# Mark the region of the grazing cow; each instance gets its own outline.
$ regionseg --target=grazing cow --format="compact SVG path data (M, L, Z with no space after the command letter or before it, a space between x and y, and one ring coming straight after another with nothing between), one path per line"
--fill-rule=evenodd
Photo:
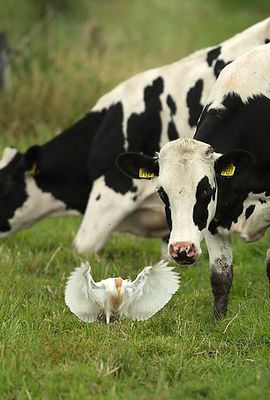
M204 236L208 248L211 268L211 281L214 298L214 312L217 319L226 313L229 293L233 278L232 265L232 253L229 233L237 224L248 220L257 209L260 217L253 226L253 238L259 238L270 224L269 216L270 212L269 202L270 186L270 142L269 138L270 116L270 44L265 44L248 52L223 69L211 93L206 106L200 118L194 139L178 139L164 145L155 158L136 153L125 153L118 158L118 166L130 176L146 178L157 177L158 192L165 205L168 223L171 230L168 248L169 255L177 262L185 264L193 264L201 254L200 242ZM270 279L269 261L266 271Z
M56 137L41 146L32 146L24 154L9 148L5 150L0 166L0 238L29 226L44 217L74 214L85 214L74 242L75 247L80 253L88 250L97 251L103 247L110 233L114 230L126 231L145 236L164 236L168 231L161 205L157 196L153 192L153 182L137 182L124 176L117 169L114 164L115 157L124 151L137 151L152 156L165 143L181 136L193 137L196 124L211 89L219 73L225 65L248 50L269 40L270 36L270 17L219 45L196 52L190 56L168 66L147 71L132 78L121 84L100 99L92 110L83 118Z

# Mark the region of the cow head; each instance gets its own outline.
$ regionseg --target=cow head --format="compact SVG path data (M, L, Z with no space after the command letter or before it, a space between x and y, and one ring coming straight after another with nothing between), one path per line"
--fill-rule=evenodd
M125 173L133 178L148 179L157 178L157 190L161 199L165 205L167 220L171 232L168 247L169 255L176 261L182 264L192 264L197 260L201 253L200 243L205 231L216 214L217 196L217 177L222 176L227 179L233 179L235 175L239 174L248 166L252 159L250 154L240 150L222 155L215 153L210 145L191 139L178 139L164 145L155 158L136 153L125 153L119 156L116 162L118 167Z
M35 180L35 175L37 172L37 164L39 150L39 146L33 146L24 154L20 153L17 149L9 147L5 148L0 164L0 238L4 238L17 231L32 225L36 221L51 211L50 194L41 192L37 186Z

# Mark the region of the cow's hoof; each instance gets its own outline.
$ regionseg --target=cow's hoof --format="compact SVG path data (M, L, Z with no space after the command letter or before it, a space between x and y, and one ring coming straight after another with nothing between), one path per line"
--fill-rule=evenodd
M215 323L216 322L217 322L223 319L225 316L227 312L227 308L226 310L222 309L214 309L213 315Z

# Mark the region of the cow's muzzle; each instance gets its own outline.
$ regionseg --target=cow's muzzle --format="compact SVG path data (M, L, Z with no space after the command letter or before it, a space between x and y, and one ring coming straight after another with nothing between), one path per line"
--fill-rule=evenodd
M194 244L190 242L177 242L169 245L169 254L173 259L175 261L180 264L186 264L184 265L192 264L197 260L198 256L198 254L196 248Z

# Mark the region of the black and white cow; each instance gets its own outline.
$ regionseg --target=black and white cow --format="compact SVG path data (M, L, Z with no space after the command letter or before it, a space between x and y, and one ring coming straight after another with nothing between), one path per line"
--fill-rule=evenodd
M44 217L84 213L84 217L73 244L80 253L89 250L97 251L103 247L110 233L114 230L127 231L144 236L163 236L168 232L160 201L153 191L154 183L142 181L137 182L122 175L115 166L114 161L116 156L124 151L143 152L151 157L165 143L180 137L192 137L199 117L211 89L221 69L234 59L248 50L269 40L270 36L270 17L219 45L199 51L173 64L160 68L153 69L138 75L121 84L100 99L95 106L87 115L61 134L41 146L33 146L24 154L9 148L5 150L0 166L0 238L29 226Z
M233 278L232 263L232 252L229 233L238 224L248 220L258 209L259 219L254 227L253 238L259 238L270 224L270 136L270 44L265 44L248 52L224 68L212 90L206 106L200 118L194 139L178 139L164 145L155 158L136 153L125 153L118 158L118 166L131 177L144 178L157 177L158 192L165 205L168 222L171 230L168 248L169 255L178 263L193 264L201 254L200 241L205 238L209 253L211 269L211 281L214 298L214 311L216 318L226 314L229 293ZM270 268L268 262L267 273L270 279Z

